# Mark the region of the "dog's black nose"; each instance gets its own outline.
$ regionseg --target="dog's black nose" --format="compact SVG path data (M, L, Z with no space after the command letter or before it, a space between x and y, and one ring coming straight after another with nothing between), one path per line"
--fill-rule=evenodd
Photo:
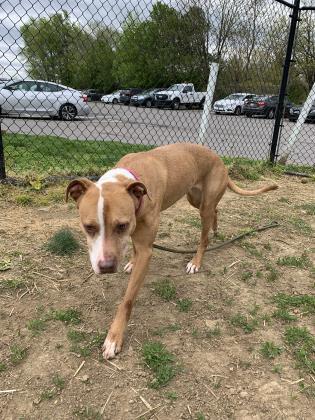
M99 261L98 265L101 273L113 273L117 271L117 258L113 256L109 256L111 257L107 257L104 259Z

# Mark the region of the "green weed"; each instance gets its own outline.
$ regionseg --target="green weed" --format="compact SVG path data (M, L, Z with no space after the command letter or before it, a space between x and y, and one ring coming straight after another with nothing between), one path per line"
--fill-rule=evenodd
M56 310L52 311L52 319L54 320L58 320L63 322L66 324L78 324L82 322L81 319L81 315L79 311L75 309L71 308L63 310Z
M24 348L16 344L15 344L10 347L11 354L10 352L10 359L12 364L15 365L16 365L22 362L27 356L27 348Z
M80 247L78 242L71 231L70 229L64 228L54 234L45 245L46 250L56 255L61 256L66 256L73 255Z
M187 312L191 309L192 305L192 303L191 299L185 298L181 299L178 299L176 303L177 304L177 308L182 312Z
M293 267L300 268L307 268L311 266L311 262L306 254L302 254L302 256L301 257L297 256L287 256L280 258L278 258L277 263L278 265L283 266Z
M155 294L162 298L163 300L168 301L174 300L176 296L176 290L175 286L171 283L169 279L165 279L154 284L154 290Z
M263 343L260 349L260 352L263 356L264 357L268 359L273 359L277 356L281 354L282 350L283 349L279 347L272 342L266 341L267 342Z
M151 370L155 376L154 380L150 384L150 386L155 389L166 386L169 381L174 377L177 371L175 364L175 357L167 350L163 344L159 342L154 342L153 341L144 343L142 350L142 355L145 363Z
M290 346L297 361L298 367L302 367L305 368L314 374L315 372L315 340L314 336L310 333L306 327L288 327L285 331L284 336L285 342Z

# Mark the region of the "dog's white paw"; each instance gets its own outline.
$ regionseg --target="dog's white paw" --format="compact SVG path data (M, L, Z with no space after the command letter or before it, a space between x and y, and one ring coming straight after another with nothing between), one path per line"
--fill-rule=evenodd
M104 359L111 359L115 357L117 353L119 353L121 349L121 345L117 344L119 343L108 338L106 338L102 347L102 352Z
M186 269L186 273L189 274L194 274L198 272L199 271L199 267L192 263L194 262L191 261L187 264Z
M125 272L128 274L130 274L132 272L133 264L133 263L129 261L125 266L123 270Z

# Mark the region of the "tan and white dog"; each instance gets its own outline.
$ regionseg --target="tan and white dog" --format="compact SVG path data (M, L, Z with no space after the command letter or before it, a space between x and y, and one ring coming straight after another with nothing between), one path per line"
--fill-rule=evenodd
M204 252L208 244L209 230L217 231L217 206L227 187L240 195L253 196L277 188L277 184L250 191L244 190L236 186L228 176L228 172L222 161L214 152L203 146L185 143L160 147L146 152L132 153L125 156L118 162L115 168L108 171L95 183L85 178L72 181L68 186L66 196L70 196L76 201L79 211L82 231L86 234L91 263L96 274L113 273L117 270L129 237L131 237L133 246L133 256L125 267L125 271L131 274L126 292L122 302L119 306L116 315L103 345L103 355L105 359L113 358L122 348L124 334L134 302L144 280L152 253L152 248L158 229L160 212L166 209L185 195L192 206L199 208L202 225L201 240L196 253L186 267L186 272L190 274L197 273L200 268Z

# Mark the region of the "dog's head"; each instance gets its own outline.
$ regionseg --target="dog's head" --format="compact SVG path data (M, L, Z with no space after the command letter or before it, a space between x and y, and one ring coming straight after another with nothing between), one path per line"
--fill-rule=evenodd
M81 227L86 236L92 268L96 274L116 272L120 261L124 253L127 243L128 236L132 234L136 226L136 212L139 208L141 204L142 198L147 192L145 185L143 183L123 177L119 177L113 182L94 183L85 178L78 179L73 181L68 185L66 193L66 200L70 196L76 201L80 216L80 221Z

